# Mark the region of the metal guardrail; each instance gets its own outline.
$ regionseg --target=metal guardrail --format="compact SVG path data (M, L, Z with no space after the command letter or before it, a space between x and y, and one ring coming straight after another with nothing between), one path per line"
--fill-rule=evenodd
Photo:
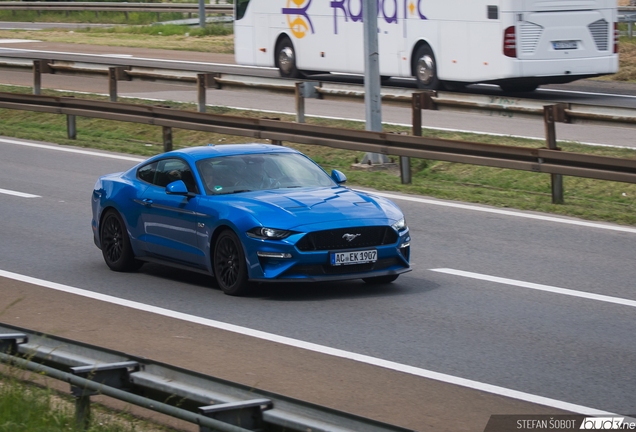
M179 70L162 67L150 67L135 65L131 59L122 59L112 58L78 62L65 60L41 59L34 60L31 54L16 54L11 57L0 57L0 69L20 70L32 69L34 74L34 93L39 95L41 88L41 74L47 73L94 76L99 75L109 76L109 91L111 101L117 101L117 81L177 82L195 84L199 89L199 111L205 111L205 89L210 88L280 94L295 94L299 98L309 97L330 100L343 100L360 102L364 101L364 86L360 84L344 84L324 81L320 82L309 80L304 81L304 91L300 93L296 90L297 80L212 72L199 67L193 66L188 70L185 65ZM503 96L492 96L439 91L431 94L431 103L424 109L457 111L509 117L542 117L545 101ZM571 103L560 103L560 114L555 121L571 123L609 125L627 127L636 127L636 109ZM382 87L382 100L384 104L410 106L413 93L420 92L414 89Z
M633 38L633 25L636 20L636 7L619 7L618 10L618 22L624 23L628 23L628 34L629 38Z
M248 432L265 429L273 432L286 431L339 432L410 432L411 430L302 401L147 359L59 337L5 324L0 324L0 361L13 363L17 366L43 373L50 377L70 383L72 393L76 399L76 419L80 427L85 427L90 413L90 395L101 394L199 425L201 431Z
M163 126L165 136L172 136L171 130L166 134L167 127L202 131L230 135L322 146L405 157L429 159L536 172L632 183L636 183L636 160L563 152L557 149L517 147L459 141L436 138L412 136L320 126L265 119L259 119L176 110L162 107L84 100L76 98L43 96L8 93L0 93L0 108L64 114L70 117L79 116Z
M0 10L25 10L48 11L93 11L144 12L153 12L163 13L167 12L198 13L198 3L138 3L116 2L73 2L33 1L35 2L0 1ZM233 14L233 5L207 4L205 6L206 13Z

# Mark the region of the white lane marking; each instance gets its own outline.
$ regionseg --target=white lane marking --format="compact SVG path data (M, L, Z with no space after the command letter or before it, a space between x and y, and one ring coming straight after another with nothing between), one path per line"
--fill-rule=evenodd
M541 291L570 296L592 300L616 304L632 307L636 307L636 301L632 300L609 296L574 290L533 283L487 275L447 268L442 268L438 269L431 269L431 271L458 276L485 281Z
M405 195L400 195L367 190L363 191L367 193L384 197L394 200L402 200L440 206L450 207L459 209L476 211L537 220L551 222L574 225L578 226L623 232L636 234L636 228L632 227L605 224L569 219L560 218L549 216L537 215L493 208L475 206L464 204L450 202L438 201L430 199L421 198Z
M558 93L579 94L589 96L611 96L627 98L635 98L636 96L631 95L627 95L608 93L600 93L579 91L558 89L554 89L542 88L541 87L536 90L538 92L544 92L549 93L551 92ZM481 87L498 88L498 85L490 84L476 84L475 87Z
M78 149L31 143L0 138L0 143L3 143L28 147L38 148L57 151L73 153L93 156L137 162L142 162L147 160L143 158L124 156L113 154L102 153Z
M182 64L198 65L221 66L227 66L247 69L270 70L278 70L277 68L254 66L237 65L230 63L220 63L202 62L178 60L145 58L143 57L137 57L133 55L131 58L138 60L154 62L158 62ZM2 48L8 51L10 50L28 53L42 53L53 54L72 55L92 57L104 57L100 54L95 54L63 52L40 50L30 50L22 49Z
M0 189L0 193L10 195L26 198L40 198L40 196L31 194L25 193L9 190L4 189Z
M0 269L0 277L11 279L51 289L151 313L205 326L219 329L285 345L359 362L417 376L473 389L510 398L586 415L617 415L608 412L567 402L467 379L411 366L313 343L290 338L244 327L208 319L175 311L85 290L27 276L6 271Z
M14 39L0 39L0 44L17 43L39 42L41 42L42 41L36 40ZM32 30L36 30L34 29L29 29ZM5 30L7 29L2 29Z

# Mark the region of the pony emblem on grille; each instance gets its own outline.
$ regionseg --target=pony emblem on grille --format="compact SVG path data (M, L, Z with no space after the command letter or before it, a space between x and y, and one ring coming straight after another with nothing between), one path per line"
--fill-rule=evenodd
M349 242L351 242L356 238L362 235L360 234L351 234L347 233L342 236L342 238Z

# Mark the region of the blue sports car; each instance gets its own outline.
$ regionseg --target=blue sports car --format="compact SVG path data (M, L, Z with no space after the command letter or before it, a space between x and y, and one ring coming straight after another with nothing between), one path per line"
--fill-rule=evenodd
M146 261L203 272L214 276L220 288L228 295L244 295L254 282L319 281L362 279L369 283L390 283L402 273L409 271L410 235L402 211L389 200L345 187L346 177L336 169L329 175L309 158L295 150L281 146L258 144L235 144L188 148L155 156L125 172L102 176L96 183L92 197L92 225L95 243L102 251L106 264L114 271L136 270Z

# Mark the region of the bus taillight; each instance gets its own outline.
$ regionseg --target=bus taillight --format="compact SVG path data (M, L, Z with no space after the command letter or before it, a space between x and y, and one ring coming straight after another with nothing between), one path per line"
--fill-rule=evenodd
M515 28L516 27L512 26L505 29L504 33L503 52L505 56L510 57L517 58L516 43L516 37Z
M618 52L619 35L618 24L616 21L614 24L614 54L617 54Z

